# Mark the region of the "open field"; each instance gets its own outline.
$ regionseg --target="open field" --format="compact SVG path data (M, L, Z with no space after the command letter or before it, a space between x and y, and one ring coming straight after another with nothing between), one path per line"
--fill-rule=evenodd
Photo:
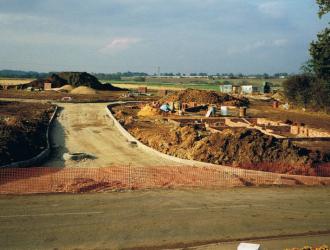
M301 188L244 188L217 190L172 190L97 194L75 195L2 196L0 196L1 211L0 216L0 240L2 248L7 249L159 249L180 249L225 241L246 240L256 238L253 242L270 242L261 238L271 238L281 237L273 244L268 244L268 250L277 250L289 247L318 244L329 244L330 208L329 210L330 192L329 187ZM227 244L203 249L236 249L238 242ZM314 237L308 236L316 233Z
M246 84L261 84L266 81L270 82L276 85L281 85L285 79L274 78L264 79L250 78L252 79L246 78L239 78L235 79L219 78L212 79L200 78L202 79L196 78L155 78L147 77L145 83L150 84L176 84L180 85L180 84L184 85L189 84L211 84L229 82L234 85L239 85L243 83ZM131 80L129 80L129 78L125 78L121 80L102 80L102 82L124 83L142 83L137 81Z
M36 79L24 78L0 78L0 85L16 85L28 83Z
M127 81L109 81L105 80L101 82L111 82L114 86L119 87L133 89L131 88L145 87L145 86L151 89L160 89L177 90L189 88L198 89L208 90L212 90L219 91L219 83L229 82L234 85L239 85L243 83L246 84L259 84L261 85L264 81L268 81L273 83L276 85L282 85L283 79L273 78L275 79L225 79L209 80L197 82L189 82L189 79L185 79L184 83L179 81L183 79L168 79L168 81L162 81L162 77L156 82L152 77L145 82Z
M180 90L188 88L198 89L209 90L214 90L218 91L219 90L219 86L220 85L204 83L206 84L191 83L187 84L167 83L159 83L145 82L147 83L141 82L123 82L117 81L113 82L112 80L112 85L118 87L123 88L134 89L140 87L147 87L150 89L157 90L161 89L174 90Z
M265 81L271 82L277 85L282 85L283 79L237 79L223 79L211 80L196 82L189 82L189 79L184 79L184 82L180 82L180 79L171 79L168 81L162 81L162 79L155 80L151 78L146 82L127 81L109 80L101 80L102 83L106 83L111 82L114 86L124 88L129 88L129 89L141 87L146 86L151 89L161 89L176 90L188 88L208 90L219 90L219 83L228 82L234 85L238 85L243 83L254 84L261 84ZM0 78L0 85L16 85L28 83L36 79L16 78Z
M0 98L10 100L10 99L15 100L32 99L30 100L61 101L63 97L68 97L72 98L70 102L76 103L83 102L89 103L87 102L107 102L119 100L133 101L134 100L154 100L158 98L154 96L123 97L128 91L97 91L96 94L76 94L54 91L36 91L14 90L0 90Z

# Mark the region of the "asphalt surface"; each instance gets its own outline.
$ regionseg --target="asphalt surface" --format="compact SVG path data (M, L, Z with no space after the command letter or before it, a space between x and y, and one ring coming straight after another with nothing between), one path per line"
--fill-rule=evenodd
M180 249L184 247L196 247L192 249L236 249L238 243L234 240L241 239L247 240L258 238L253 242L262 242L268 244L266 249L280 249L291 246L301 247L305 244L330 244L330 187L325 187L273 188L242 188L218 190L172 190L136 191L132 192L72 195L0 196L0 245L2 249ZM226 241L232 243L220 244L214 244ZM214 245L201 247L210 243ZM261 239L271 237L266 241Z

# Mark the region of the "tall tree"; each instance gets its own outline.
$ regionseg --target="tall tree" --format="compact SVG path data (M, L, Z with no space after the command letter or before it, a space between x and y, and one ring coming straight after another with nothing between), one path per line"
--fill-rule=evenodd
M312 57L312 62L314 70L315 73L317 77L322 78L320 79L330 80L330 29L326 28L324 31L320 32L317 36L318 40L311 43L310 49L310 53Z
M316 1L319 6L319 15L320 19L323 15L327 14L330 10L330 0L316 0Z
M312 42L310 48L310 52L312 59L311 61L313 66L314 72L318 78L326 80L330 80L330 28L326 27L324 31L320 32L317 36L317 40ZM330 11L330 0L316 0L319 5L319 18L326 14Z

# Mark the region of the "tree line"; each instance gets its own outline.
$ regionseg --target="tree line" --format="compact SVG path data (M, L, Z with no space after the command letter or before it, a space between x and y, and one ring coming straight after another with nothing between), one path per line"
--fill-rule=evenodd
M295 105L313 109L322 110L326 112L330 112L330 27L326 27L325 29L317 34L317 40L311 42L309 50L311 59L302 65L301 70L301 74L299 75L289 77L283 84L284 89L284 93L288 100ZM319 17L321 18L330 11L330 0L315 0L319 6Z

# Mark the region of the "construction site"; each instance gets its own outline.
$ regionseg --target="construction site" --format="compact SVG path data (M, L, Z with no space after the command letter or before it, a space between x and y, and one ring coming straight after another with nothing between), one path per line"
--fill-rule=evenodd
M4 204L8 195L58 194L115 193L134 191L128 194L131 206L131 199L143 200L143 195L150 198L150 210L157 202L165 202L170 197L204 197L199 199L205 203L207 199L214 200L214 205L206 210L211 213L231 207L243 214L252 206L257 214L252 218L265 219L276 205L272 203L265 214L263 204L281 192L284 200L289 199L290 212L302 205L298 201L307 188L318 194L327 191L330 184L330 117L322 115L315 124L315 114L305 113L283 108L283 103L268 96L265 101L242 95L226 94L221 92L190 89L177 91L159 90L149 90L146 86L131 90L99 86L97 82L92 85L90 76L74 72L71 76L67 73L53 75L50 79L34 81L15 87L4 87L0 92L0 136L0 192ZM328 209L323 209L323 201L321 197L315 209L321 213L308 225L303 223L304 212L298 215L289 215L280 207L274 218L281 219L282 213L299 226L295 228L284 226L284 231L265 226L261 228L252 227L259 236L249 233L249 226L243 233L236 233L233 227L229 234L218 233L207 235L203 232L207 224L188 235L179 233L177 226L167 224L165 215L159 222L173 229L176 237L160 242L158 232L148 241L145 235L140 235L140 240L121 241L117 231L112 231L118 239L109 239L113 245L97 245L113 249L205 249L197 246L220 244L224 247L215 249L230 249L240 241L259 241L267 246L267 241L280 243L283 238L294 239L304 237L309 240L317 234L317 244L328 243L325 239L329 236ZM40 241L32 237L40 248L56 247L56 241L70 248L69 242L63 234L59 239ZM246 192L247 197L258 191L265 201L255 201L258 205L244 201L239 195ZM192 211L181 219L188 224L192 215L196 217L203 205L194 203ZM176 217L178 211L190 211L184 203L178 206L171 202L169 211ZM92 211L72 214L79 217L88 214L93 218L101 213L97 208ZM5 240L7 233L0 237L6 248L14 248L19 246ZM229 197L227 191L240 202L229 201L223 206L221 197ZM222 213L217 214L218 221L230 228L223 219ZM89 241L83 240L82 249L90 249ZM9 216L10 205L3 204ZM213 216L199 217L201 222ZM284 241L289 245L294 245L296 241ZM59 211L53 213L68 216ZM25 238L24 234L16 236Z
M118 105L112 109L120 123L134 136L143 143L161 152L181 158L200 161L215 164L231 166L240 168L292 174L325 176L329 176L329 148L330 134L327 130L316 129L303 124L290 121L273 120L259 116L249 115L249 99L234 97L227 95L188 89L162 98L158 101L150 103L141 103ZM302 147L303 143L309 143L309 149ZM274 108L277 109L277 101L274 101Z

